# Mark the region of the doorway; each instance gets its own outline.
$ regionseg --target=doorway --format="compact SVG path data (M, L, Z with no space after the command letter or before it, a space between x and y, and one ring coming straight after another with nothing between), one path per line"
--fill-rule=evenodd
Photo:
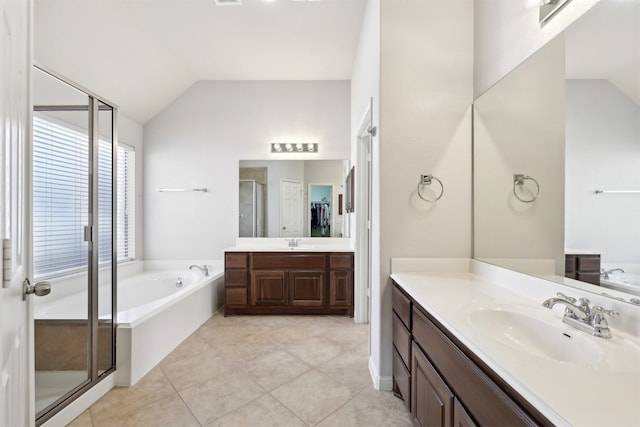
M309 184L309 237L332 237L333 211L333 185L329 184Z
M115 369L116 269L116 196L117 111L113 106L94 95L36 66L33 72L32 168L31 191L31 231L32 267L30 277L36 281L51 283L53 292L33 301L35 388L35 414L37 426L45 422Z
M356 156L358 173L356 175L356 212L356 272L354 310L355 322L364 323L369 321L370 309L371 274L372 256L372 199L371 195L372 189L372 153L373 137L376 131L372 124L372 107L373 101L371 100L370 105L361 124L357 137Z

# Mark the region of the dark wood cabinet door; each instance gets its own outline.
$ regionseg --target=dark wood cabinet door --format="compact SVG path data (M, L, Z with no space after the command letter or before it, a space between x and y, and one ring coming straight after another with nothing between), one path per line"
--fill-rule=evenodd
M326 303L326 278L324 272L314 271L289 271L289 303L293 306L324 306Z
M427 358L417 346L413 344L412 352L411 391L411 402L412 416L417 425L424 427L451 427L453 424L453 403L454 397L452 393L433 367Z
M353 272L349 270L330 271L329 296L329 305L335 307L350 307L353 303Z
M275 305L286 305L288 300L288 293L287 272L279 270L255 270L251 272L251 291L250 293L251 305L264 305L268 306Z
M453 423L454 427L476 427L477 425L470 416L460 402L459 402L457 398L454 400L453 415Z

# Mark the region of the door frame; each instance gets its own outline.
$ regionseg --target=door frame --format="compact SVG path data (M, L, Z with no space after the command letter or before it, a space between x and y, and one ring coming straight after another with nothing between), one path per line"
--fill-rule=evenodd
M372 100L364 115L356 137L356 192L355 197L357 209L355 211L355 241L355 264L354 315L355 323L368 323L370 316L372 267L372 230L371 226L372 176L372 151L374 131L372 131Z

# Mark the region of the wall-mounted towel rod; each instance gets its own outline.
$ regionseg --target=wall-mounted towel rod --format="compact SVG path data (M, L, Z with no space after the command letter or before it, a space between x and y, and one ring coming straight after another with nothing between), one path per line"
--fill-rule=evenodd
M640 190L595 190L595 194L627 194L640 193Z
M158 192L208 192L208 188L196 188L192 189L176 188L156 188L157 193Z

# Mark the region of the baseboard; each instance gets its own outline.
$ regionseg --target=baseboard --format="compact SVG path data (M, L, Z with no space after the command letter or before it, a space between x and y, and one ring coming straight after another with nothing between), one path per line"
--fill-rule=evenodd
M379 370L376 365L372 357L369 357L369 369L370 373L375 389L382 391L391 391L393 388L393 376L379 376L378 374Z

